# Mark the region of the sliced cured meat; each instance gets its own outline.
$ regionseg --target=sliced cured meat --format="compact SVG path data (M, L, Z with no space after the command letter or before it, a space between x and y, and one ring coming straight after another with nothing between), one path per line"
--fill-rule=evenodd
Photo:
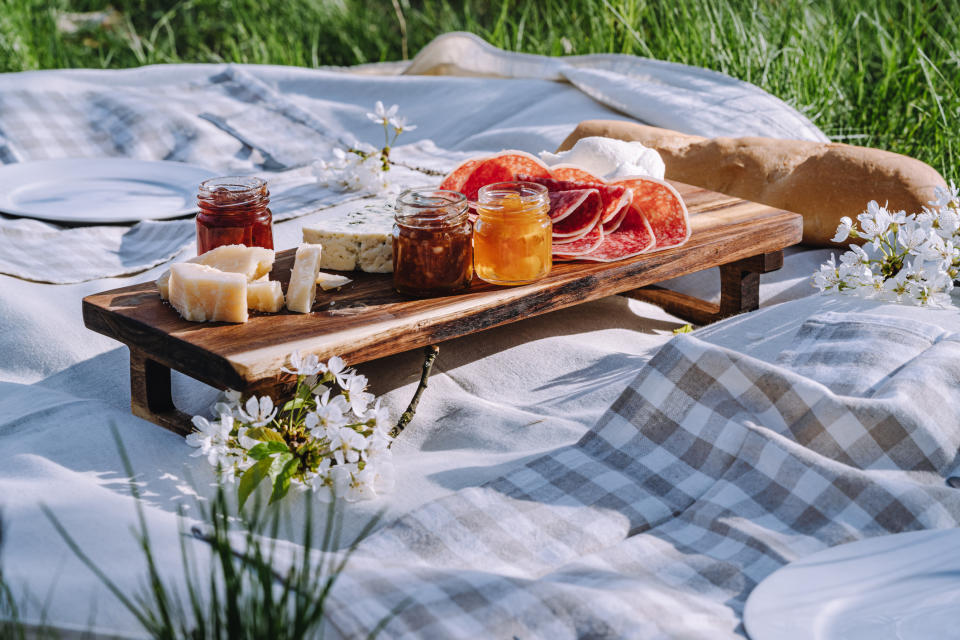
M579 259L601 262L610 262L639 255L649 251L655 246L655 238L645 217L635 208L631 206L617 230L609 235L605 235L602 243L595 249L587 254L573 256Z
M627 212L632 201L633 195L632 190L625 187L623 191L620 195L619 199L614 199L618 190L612 190L608 192L609 200L604 202L604 212L602 221L605 226L605 234L607 231L606 227L609 226L611 231L615 230L623 219Z
M467 180L475 169L479 166L482 161L481 159L471 159L462 163L450 172L441 183L439 188L454 191L461 191Z
M507 151L481 160L464 182L460 191L471 201L475 201L477 197L477 192L481 187L498 182L517 181L521 175L544 178L549 177L549 171L543 163L533 156L524 152L516 151Z
M573 201L575 197L579 202L573 209L560 213L558 218L553 220L553 238L560 238L581 235L599 224L602 212L600 194L594 189L574 190L551 193L551 215L554 202L560 203L566 200Z
M617 230L628 213L631 206L630 202L627 202L620 210L613 219L603 223L604 232L607 236ZM628 194L632 196L632 191Z
M639 210L647 220L654 236L657 249L666 248L683 244L689 237L691 232L688 213L682 198L676 190L666 182L650 177L621 178L614 183L627 187L633 191L632 208Z
M583 230L573 235L556 237L558 236L553 236L552 241L552 245L560 245L573 242L585 236L593 231L593 227L585 227ZM600 226L599 224L594 226Z
M579 189L575 190L550 192L548 194L550 202L550 215L551 221L555 224L567 218L572 214L588 200L596 202L586 203L595 206L599 206L600 202L599 195L596 189Z
M543 184L549 191L564 191L591 188L595 188L599 191L603 207L601 221L606 222L613 219L631 200L631 195L627 186L616 184L606 184L602 181L590 182L563 180L555 178L544 178L531 175L522 175L519 179Z
M558 180L568 181L587 182L598 184L607 184L604 180L574 165L561 165L550 166L549 170L552 177Z
M574 241L562 244L558 246L554 246L553 251L555 256L567 259L576 259L597 249L605 240L603 234L601 225L595 225L588 234Z

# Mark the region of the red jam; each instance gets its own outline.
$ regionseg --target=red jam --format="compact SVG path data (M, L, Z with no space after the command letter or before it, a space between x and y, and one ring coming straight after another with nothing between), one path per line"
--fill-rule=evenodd
M393 281L396 292L413 297L427 297L448 295L468 288L473 274L473 260L471 240L472 227L467 214L467 202L462 193L437 189L411 189L402 193L396 201L393 235Z
M206 180L200 184L197 200L199 211L196 219L197 233L197 254L202 254L219 246L237 244L273 249L272 214L269 208L269 194L266 181L255 177L222 177Z

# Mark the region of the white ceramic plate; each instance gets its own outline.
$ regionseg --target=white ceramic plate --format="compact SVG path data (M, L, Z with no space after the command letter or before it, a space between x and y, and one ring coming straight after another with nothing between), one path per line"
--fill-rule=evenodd
M199 183L217 174L200 167L177 162L145 161L121 158L78 158L35 161L0 166L0 212L52 221L78 223L110 223L168 219L196 211L195 199Z
M960 640L960 529L919 531L878 537L830 548L781 568L759 584L747 599L744 615L744 624L751 640Z

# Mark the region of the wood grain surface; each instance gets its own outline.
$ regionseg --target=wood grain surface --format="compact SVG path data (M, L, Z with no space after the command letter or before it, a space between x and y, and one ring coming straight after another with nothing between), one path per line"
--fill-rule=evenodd
M691 213L692 238L683 246L611 263L572 262L556 263L549 277L532 284L505 288L475 280L467 292L447 297L409 300L393 292L391 274L349 273L353 281L338 291L320 292L311 313L252 314L247 324L197 323L185 321L159 297L153 281L88 296L83 301L83 315L86 327L126 343L138 356L138 363L144 357L217 387L251 391L290 381L280 370L293 350L317 354L322 360L336 354L353 364L443 341L579 303L627 291L689 273L778 251L800 241L803 223L800 215L674 182ZM287 284L293 260L293 250L279 252L270 277Z

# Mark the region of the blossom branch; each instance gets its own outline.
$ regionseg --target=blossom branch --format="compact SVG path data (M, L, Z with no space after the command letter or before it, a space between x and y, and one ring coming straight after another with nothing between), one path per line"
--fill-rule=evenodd
M422 368L420 381L413 397L406 410L401 416L397 424L390 432L391 438L396 438L406 427L414 417L421 396L428 385L428 380L435 360L439 351L439 347L435 345L430 345L424 348L425 359Z

